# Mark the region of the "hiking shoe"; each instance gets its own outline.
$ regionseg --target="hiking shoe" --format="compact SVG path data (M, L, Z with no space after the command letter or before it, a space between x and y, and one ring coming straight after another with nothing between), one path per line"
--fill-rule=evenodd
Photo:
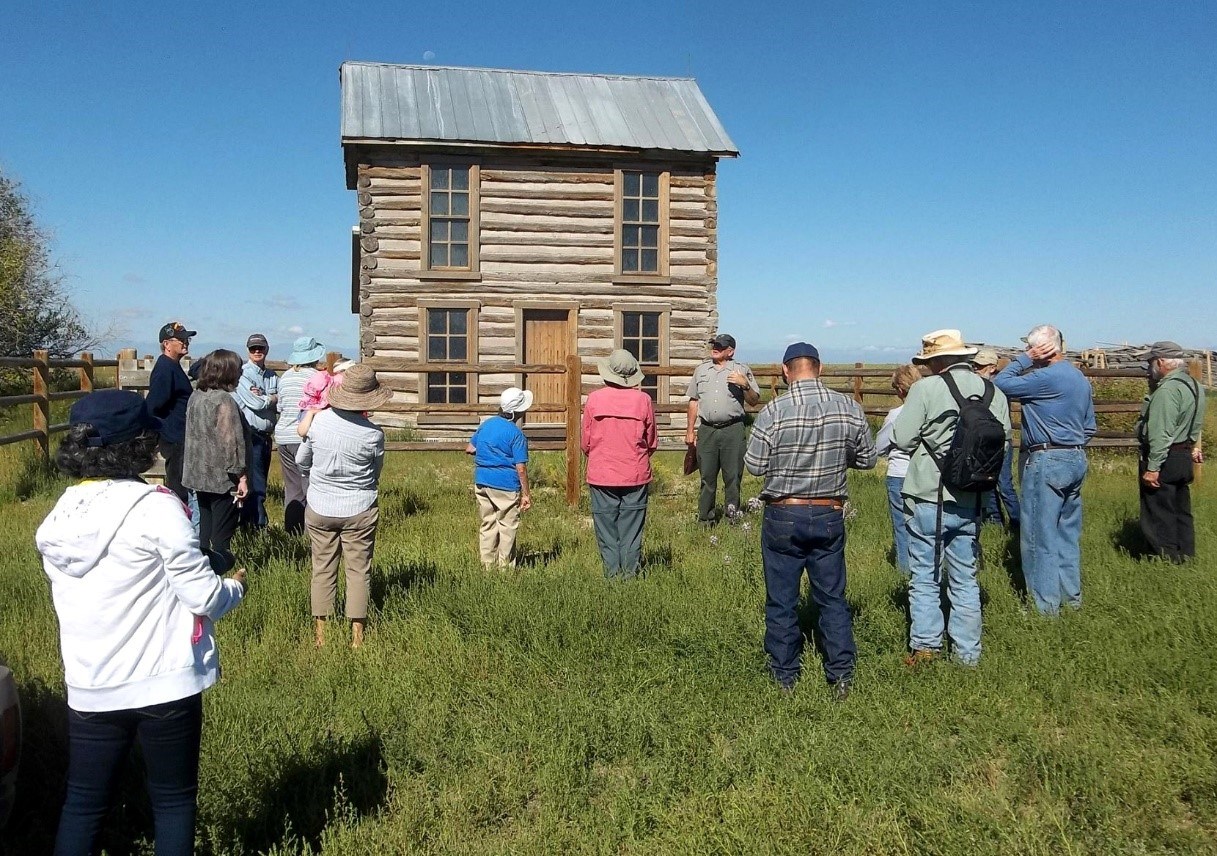
M840 703L845 701L848 697L852 688L852 679L844 679L838 681L831 686L831 691L834 702Z
M908 655L903 660L905 666L911 668L916 668L930 663L937 659L938 655L937 651L922 649L915 649Z

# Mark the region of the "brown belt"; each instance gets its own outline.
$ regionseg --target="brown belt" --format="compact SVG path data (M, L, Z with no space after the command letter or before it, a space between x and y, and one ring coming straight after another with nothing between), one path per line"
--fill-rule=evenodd
M831 507L839 510L843 508L844 499L838 498L821 498L799 497L793 496L766 500L767 504L781 506L810 506Z

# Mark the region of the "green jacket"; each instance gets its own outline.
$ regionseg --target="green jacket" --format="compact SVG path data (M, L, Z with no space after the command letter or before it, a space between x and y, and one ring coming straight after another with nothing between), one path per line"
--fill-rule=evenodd
M1172 371L1162 378L1154 391L1145 398L1136 431L1146 462L1146 471L1159 472L1171 445L1199 440L1204 420L1205 404L1205 392L1183 367Z
M937 502L940 479L940 471L927 446L940 458L949 447L955 429L957 406L944 380L936 375L921 380L911 386L903 407L892 428L893 443L899 450L912 454L901 492L905 496L921 502ZM948 367L962 396L979 395L984 391L984 383L967 362L959 362ZM1008 400L1002 392L995 388L990 410L1003 425L1009 439L1011 428ZM967 506L976 504L977 494L951 491L943 488L943 499Z

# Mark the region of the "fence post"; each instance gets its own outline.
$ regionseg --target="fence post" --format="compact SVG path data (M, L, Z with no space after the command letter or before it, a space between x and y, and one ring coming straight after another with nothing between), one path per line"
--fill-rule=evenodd
M863 379L860 374L853 377L852 382L853 399L860 404L864 401L862 392L863 386ZM855 369L861 370L865 364L859 362L855 362Z
M94 390L94 375L93 354L90 352L85 352L81 354L81 360L86 364L80 370L80 390L88 394Z
M38 454L43 461L49 459L50 425L49 376L48 350L36 350L32 356L36 364L33 370L32 392L38 399L33 404L33 428L40 433L37 438Z
M575 507L579 504L580 490L580 465L581 461L580 436L580 428L582 397L582 357L576 353L568 355L566 363L565 432L566 442L566 501L569 506Z

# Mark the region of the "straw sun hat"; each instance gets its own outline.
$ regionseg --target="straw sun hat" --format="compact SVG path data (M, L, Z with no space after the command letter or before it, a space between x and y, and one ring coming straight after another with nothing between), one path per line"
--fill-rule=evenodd
M328 400L331 407L342 410L361 411L375 410L391 400L393 394L391 389L379 383L373 370L368 366L356 363L344 372L342 384L331 386L328 392Z
M925 362L938 357L958 356L963 357L977 354L978 349L967 345L963 340L959 329L944 329L925 334L922 338L922 348L921 352L912 357L913 362Z

